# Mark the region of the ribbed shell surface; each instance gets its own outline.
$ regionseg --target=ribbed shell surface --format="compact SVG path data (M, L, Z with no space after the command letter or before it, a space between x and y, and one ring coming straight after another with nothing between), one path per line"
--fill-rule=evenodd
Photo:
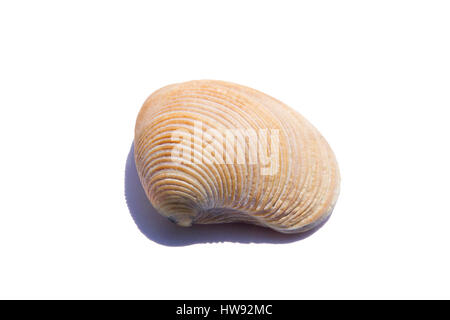
M158 212L181 226L189 226L193 223L207 224L214 223L243 222L265 226L284 233L302 232L310 229L322 221L331 213L339 194L339 172L335 157L328 144L318 131L301 115L281 102L259 91L243 86L222 81L200 80L166 86L153 93L145 102L138 116L135 131L135 160L141 182L149 199ZM251 150L257 150L256 161L250 161ZM236 154L245 155L245 161L236 161Z

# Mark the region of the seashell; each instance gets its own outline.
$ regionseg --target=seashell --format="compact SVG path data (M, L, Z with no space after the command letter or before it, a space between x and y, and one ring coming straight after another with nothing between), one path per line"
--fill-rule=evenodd
M145 102L138 116L135 131L135 160L139 176L148 198L158 212L180 226L190 226L194 223L203 224L241 222L267 227L283 233L297 233L307 231L326 219L331 213L338 197L340 177L336 159L328 144L318 131L301 115L281 102L259 91L243 86L222 81L200 80L166 86L153 93Z

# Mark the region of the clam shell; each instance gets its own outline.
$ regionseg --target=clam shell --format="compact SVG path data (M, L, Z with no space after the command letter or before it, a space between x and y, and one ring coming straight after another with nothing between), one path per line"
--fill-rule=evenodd
M202 224L242 222L263 226L285 233L296 233L309 230L327 218L335 205L339 192L339 171L334 154L321 134L301 115L281 102L259 91L244 86L221 81L201 80L170 85L156 91L145 102L138 116L135 131L135 160L139 176L148 198L159 213L181 226L189 226L195 223Z

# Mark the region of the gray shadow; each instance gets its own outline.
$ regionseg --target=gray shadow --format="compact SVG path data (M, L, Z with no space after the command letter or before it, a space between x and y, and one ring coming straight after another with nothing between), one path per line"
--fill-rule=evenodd
M184 246L202 243L228 242L243 243L269 243L276 244L289 243L301 240L306 238L314 233L324 225L328 219L324 221L313 229L309 231L299 234L285 234L279 233L270 229L246 224L227 224L197 225L187 228L177 226L161 215L155 210L147 198L138 176L134 159L134 145L133 143L126 160L125 177L125 197L129 210L134 221L141 232L149 239L159 244L167 246Z

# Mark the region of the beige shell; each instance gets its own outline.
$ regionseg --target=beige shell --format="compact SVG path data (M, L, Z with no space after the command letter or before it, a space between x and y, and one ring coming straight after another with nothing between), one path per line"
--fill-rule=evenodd
M202 224L242 222L268 227L283 233L294 233L307 231L326 219L332 211L339 193L339 172L334 154L323 137L304 117L281 102L263 93L247 87L222 81L200 80L166 86L152 94L145 102L138 116L135 131L135 159L139 176L148 198L159 213L181 226L189 226L194 223Z

